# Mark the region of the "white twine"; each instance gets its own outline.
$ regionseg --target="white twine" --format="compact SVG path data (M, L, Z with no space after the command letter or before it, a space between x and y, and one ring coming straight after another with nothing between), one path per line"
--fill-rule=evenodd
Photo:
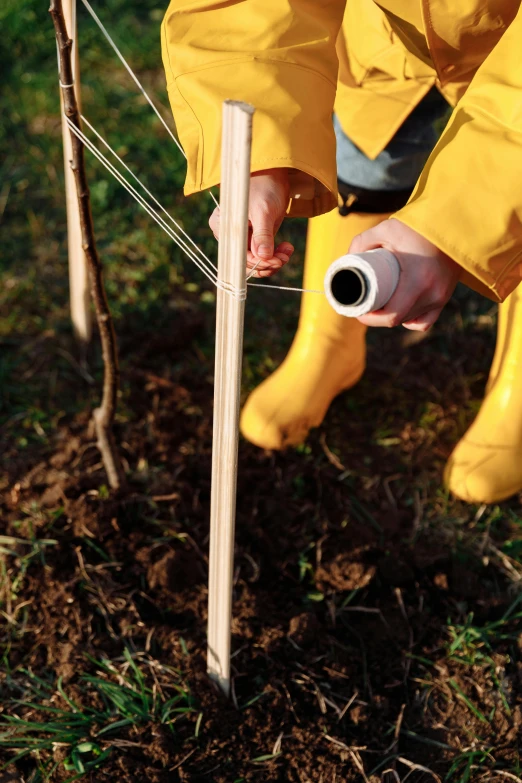
M66 121L69 128L89 150L177 245L211 282L217 288L242 301L246 298L246 288L239 289L217 277L217 267L204 253L177 221L169 213L86 118L82 116L82 120L132 177L147 195L166 216L173 226L168 224L136 190L124 176L112 165L108 159L67 116ZM183 148L114 41L88 1L82 0L83 4L131 77L182 154L186 158ZM269 289L307 293L324 294L324 291L286 286L279 286L268 283L255 283L249 282L256 272L261 262L260 258L246 278L247 285ZM73 5L72 31L73 45L76 45L76 1ZM65 85L60 80L60 87L65 88L73 87L75 83ZM208 191L215 204L219 205L212 192ZM59 51L57 46L58 70L60 71ZM73 61L73 77L76 77Z
M206 263L216 271L217 267L203 252L190 236L183 228L170 214L161 204L155 196L151 193L130 168L94 127L83 115L81 117L82 121L95 135L133 178L145 192L161 210L173 224L182 234L187 241L191 244L196 252L201 255L204 263Z
M145 98L168 133L184 157L186 158L186 154L183 148L151 98L130 66L111 36L105 27L88 1L89 0L82 0L83 4L95 22L134 82ZM218 206L218 202L213 193L208 191L216 206Z
M115 178L133 197L158 224L198 267L213 284L216 284L217 278L213 270L208 268L208 264L203 260L197 256L190 246L164 221L125 178L95 146L75 124L66 116L66 121L69 128L82 142L89 150Z
M244 301L246 297L246 288L239 289L226 282L219 279L212 269L213 265L178 223L160 206L183 236L200 252L199 258L190 245L171 228L160 215L158 215L146 201L127 180L94 145L88 138L67 116L66 121L69 128L82 142L89 150L154 220L211 282L217 288L224 291L240 301ZM130 172L136 179L142 188L148 193L150 193L134 174ZM115 151L111 150L116 157L121 160Z
M249 286L262 287L266 289L270 289L295 292L306 293L319 294L324 295L324 290L299 288L287 286L279 286L268 283L248 283Z
M173 227L168 224L137 191L124 176L112 165L108 159L76 125L66 116L66 121L69 128L84 144L87 148L153 219L210 281L217 288L224 291L240 301L246 299L246 288L239 289L217 277L217 267L203 252L190 236L182 227L168 212L158 200L127 165L118 154L86 118L82 114L82 120L140 186L172 223ZM323 291L260 283L247 282L248 286L262 287L268 289L298 292L323 294ZM251 271L247 281L255 272L261 260L260 259Z

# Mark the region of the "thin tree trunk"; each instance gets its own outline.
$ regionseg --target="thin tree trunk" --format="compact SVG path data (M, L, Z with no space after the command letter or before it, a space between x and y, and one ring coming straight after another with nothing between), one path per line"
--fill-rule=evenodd
M84 157L84 144L71 130L72 159L71 168L74 174L79 205L82 243L89 269L91 294L94 304L101 343L104 368L103 392L101 405L93 413L97 441L110 486L117 490L125 484L124 473L112 431L119 386L119 372L116 339L111 315L105 291L101 261L97 252ZM58 47L64 114L77 128L81 130L80 116L74 88L71 56L72 42L68 35L62 7L62 0L51 0L50 12L54 25Z

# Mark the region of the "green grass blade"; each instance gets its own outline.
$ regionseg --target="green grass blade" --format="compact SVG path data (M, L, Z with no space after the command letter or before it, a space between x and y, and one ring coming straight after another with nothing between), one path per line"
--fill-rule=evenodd
M450 679L449 682L459 696L466 705L470 710L480 721L485 723L489 723L488 719L484 715L469 699L463 692L458 685L453 679Z

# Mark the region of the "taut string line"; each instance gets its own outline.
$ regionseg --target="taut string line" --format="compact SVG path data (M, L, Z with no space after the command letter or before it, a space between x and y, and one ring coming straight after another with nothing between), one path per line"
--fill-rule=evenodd
M179 141L165 120L155 104L134 72L109 33L88 1L89 0L82 0L83 4L93 19L131 77L135 83L178 148L182 155L186 158L186 155ZM210 190L209 193L217 207L218 203L213 193Z
M183 230L175 220L167 213L172 222L173 226L169 225L152 207L124 176L121 172L117 170L104 154L100 152L92 142L70 119L66 118L68 127L82 142L87 148L128 192L138 203L157 223L163 230L196 265L210 281L215 286L220 287L212 262L206 257L193 241ZM138 178L133 175L143 189L147 190ZM117 159L121 160L115 151L110 148ZM188 242L182 237L188 237ZM199 251L199 256L195 251Z
M216 287L241 300L246 299L246 289L237 289L226 282L218 279L216 266L204 253L177 221L169 213L89 121L82 115L81 120L95 135L131 176L154 203L166 216L172 225L169 225L124 176L78 127L66 117L67 126L85 145L89 150L177 245L211 282ZM180 143L167 124L161 114L97 15L87 0L82 0L84 5L104 35L131 77L185 158L185 153ZM323 291L285 286L278 286L267 283L253 283L249 281L255 272L260 260L247 277L247 285L262 288L303 293L312 293L323 294ZM218 203L213 194L209 192L217 206ZM73 85L63 85L59 86L68 87Z
M108 149L116 158L119 162L167 217L180 232L183 236L193 247L194 251L200 255L203 263L208 265L217 273L217 267L203 252L200 248L184 230L182 226L176 221L139 179L130 168L98 132L90 122L82 115L81 119L96 136ZM253 268L247 277L247 281L253 276L260 261Z

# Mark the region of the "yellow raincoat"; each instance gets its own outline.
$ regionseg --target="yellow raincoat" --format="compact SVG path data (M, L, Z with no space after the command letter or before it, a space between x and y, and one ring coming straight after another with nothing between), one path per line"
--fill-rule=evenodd
M431 241L462 266L464 282L494 299L503 300L522 280L522 12L519 0L383 0L378 4L372 0L171 0L162 27L162 44L168 89L179 134L188 159L186 195L220 183L221 103L228 98L251 102L255 107L252 171L285 166L292 170L290 215L313 216L332 209L337 203L335 151L332 114L335 109L345 133L370 158L376 157L429 89L435 84L456 110L427 163L408 203L395 216Z

